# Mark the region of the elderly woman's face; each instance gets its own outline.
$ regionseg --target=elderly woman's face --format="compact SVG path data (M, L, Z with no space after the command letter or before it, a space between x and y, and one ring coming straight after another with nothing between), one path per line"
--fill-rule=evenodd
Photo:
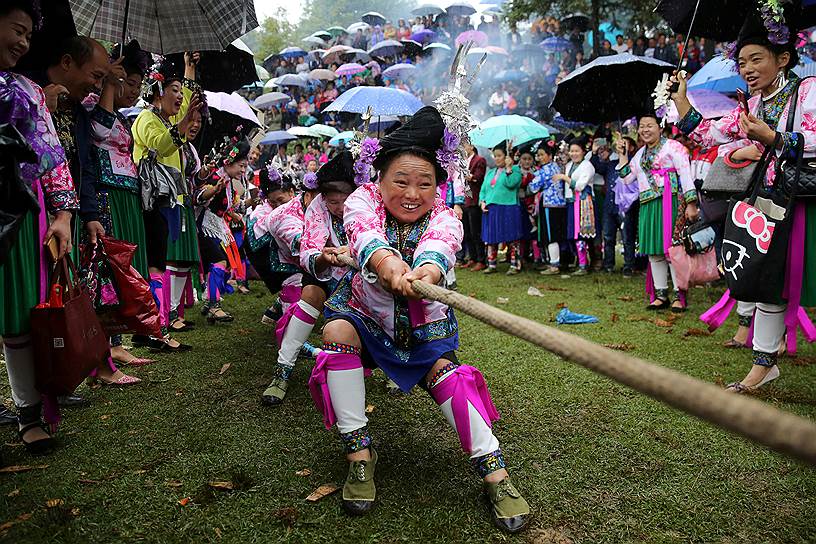
M380 180L380 189L386 209L401 223L414 223L430 211L436 197L436 174L434 166L426 159L413 155L402 155L391 161Z

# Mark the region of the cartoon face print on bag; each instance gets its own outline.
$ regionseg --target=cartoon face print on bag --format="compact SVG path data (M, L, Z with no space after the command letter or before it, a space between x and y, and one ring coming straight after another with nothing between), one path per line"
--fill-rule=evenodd
M757 250L766 255L769 248L775 226L775 222L768 220L765 215L756 208L744 202L740 202L733 208L732 215L732 220L735 225L745 229L748 234L755 239Z
M743 261L750 258L745 247L740 244L724 238L722 246L722 264L725 272L731 274L734 280L738 280L738 270L743 269L744 265Z

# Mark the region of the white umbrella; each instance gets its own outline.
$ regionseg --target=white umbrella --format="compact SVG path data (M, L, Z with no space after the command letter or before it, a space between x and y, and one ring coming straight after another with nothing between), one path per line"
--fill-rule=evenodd
M444 10L438 6L431 4L426 4L421 5L416 8L412 9L411 13L418 16L433 15L438 15L444 12Z
M367 23L363 22L358 22L351 24L347 29L348 34L355 34L359 30L366 31L371 26Z
M386 22L386 17L378 12L371 11L364 14L361 18L362 21L371 25L384 25Z
M439 49L449 51L451 51L451 47L449 45L442 43L435 42L426 45L422 48L425 50L434 49Z
M311 134L317 137L322 137L331 138L339 134L339 131L335 128L327 125L321 124L316 124L309 127L308 128Z
M310 130L310 127L298 126L288 128L287 132L295 136L300 137L314 137Z
M257 75L259 81L268 81L271 77L269 73L263 66L256 64L255 66Z
M315 80L319 80L332 81L338 77L333 71L326 69L313 69L309 74L309 78Z
M293 99L290 96L280 92L270 92L262 95L255 99L253 103L254 107L261 110L268 109L274 106L278 106L288 102Z
M205 91L206 98L208 107L235 115L252 123L257 126L261 126L255 113L246 100L235 92L229 94L220 92L216 93Z
M313 45L323 46L327 44L326 43L322 38L315 36L309 36L301 40L302 42L307 43Z

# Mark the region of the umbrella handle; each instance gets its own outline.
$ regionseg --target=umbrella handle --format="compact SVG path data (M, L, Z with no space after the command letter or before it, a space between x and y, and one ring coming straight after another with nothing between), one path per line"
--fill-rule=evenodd
M687 49L696 18L699 8L701 0L697 0L689 29L687 33L680 58L676 70L679 74L680 69L681 71L682 64L686 57L687 53ZM670 94L676 93L679 89L679 83L675 82L668 89Z

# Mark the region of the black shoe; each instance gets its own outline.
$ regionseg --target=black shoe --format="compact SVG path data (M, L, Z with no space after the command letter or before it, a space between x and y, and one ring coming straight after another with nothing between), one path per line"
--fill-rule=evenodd
M89 404L88 400L82 397L75 395L66 395L62 396L58 396L58 405L61 407L73 407L84 406Z
M633 273L632 269L628 268L624 268L622 272L622 276L625 278L631 278L633 277Z
M16 424L18 421L17 414L6 408L2 408L0 411L0 425L5 425Z
M180 352L184 352L192 350L193 346L181 343L176 347L171 347L164 339L156 338L151 338L151 342L149 346L149 349L154 352L165 352L169 353Z
M150 344L151 338L146 335L137 334L133 334L132 337L131 342L134 347L148 347Z
M31 442L26 442L23 438L27 432L37 427L42 428L42 421L36 421L23 426L23 427L18 430L18 435L23 444L28 452L33 455L44 455L49 453L56 447L56 442L54 438L49 435L47 438L45 438Z

